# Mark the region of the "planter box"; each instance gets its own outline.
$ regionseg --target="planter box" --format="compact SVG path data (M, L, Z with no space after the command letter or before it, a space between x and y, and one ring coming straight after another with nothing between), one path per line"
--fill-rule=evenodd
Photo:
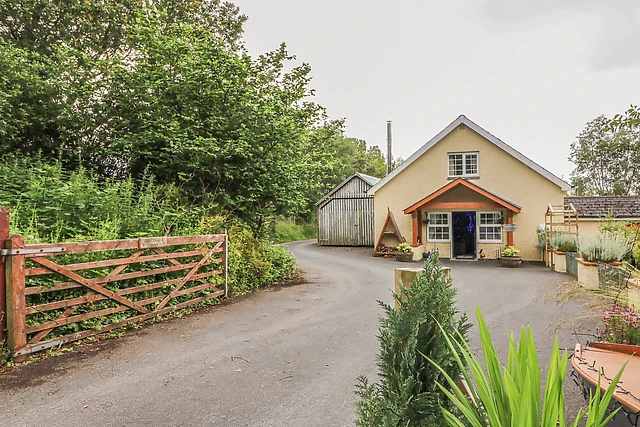
M396 252L395 256L397 261L402 262L409 262L413 261L414 256L413 252Z
M577 266L577 273L578 282L584 287L588 289L595 290L599 290L599 278L598 267L596 262L590 262L586 261L581 258L576 258Z
M635 305L635 307L640 307L640 279L636 278L629 278L625 279L628 285L628 297L629 303Z
M566 273L567 271L566 257L566 253L561 251L553 250L553 264L554 271L562 273Z
M521 264L521 257L519 256L516 256L512 257L500 257L502 266L511 268L515 268L520 266Z

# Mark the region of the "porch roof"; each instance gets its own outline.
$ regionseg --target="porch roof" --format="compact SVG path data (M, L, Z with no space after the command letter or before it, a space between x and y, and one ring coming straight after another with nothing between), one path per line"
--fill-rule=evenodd
M402 211L406 214L410 214L428 204L438 197L443 195L457 187L462 186L467 188L483 196L492 202L516 213L520 213L522 208L518 205L482 187L462 178L457 178L424 198L416 202Z

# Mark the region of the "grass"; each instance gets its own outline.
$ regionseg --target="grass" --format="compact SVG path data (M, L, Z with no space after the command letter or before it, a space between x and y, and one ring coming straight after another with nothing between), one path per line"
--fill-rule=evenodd
M312 239L317 238L317 225L315 224L296 223L295 220L280 220L275 223L274 243L281 243L295 241Z

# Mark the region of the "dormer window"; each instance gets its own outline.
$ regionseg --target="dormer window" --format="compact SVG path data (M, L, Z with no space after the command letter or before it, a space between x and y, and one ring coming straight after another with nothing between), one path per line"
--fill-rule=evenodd
M479 156L478 152L468 152L464 153L448 153L448 173L449 177L477 177L479 174Z

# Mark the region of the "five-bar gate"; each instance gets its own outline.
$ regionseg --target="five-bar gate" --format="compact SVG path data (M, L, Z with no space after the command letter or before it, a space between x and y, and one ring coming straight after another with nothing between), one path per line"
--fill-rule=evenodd
M0 262L5 268L5 284L0 277L0 295L6 286L6 307L0 306L0 317L6 310L6 339L12 357L18 357L141 321L214 298L227 296L227 270L228 238L226 234L149 238L52 244L25 244L21 236L12 236L7 239L0 254Z

